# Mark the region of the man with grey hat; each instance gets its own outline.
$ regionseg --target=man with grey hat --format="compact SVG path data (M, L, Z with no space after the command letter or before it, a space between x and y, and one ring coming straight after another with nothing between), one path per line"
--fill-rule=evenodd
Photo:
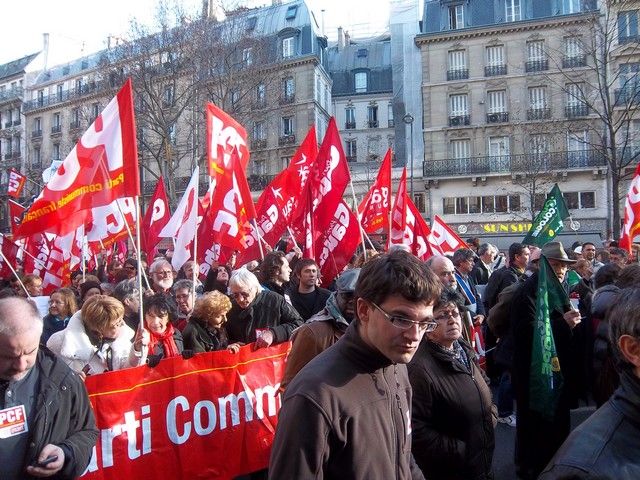
M543 416L533 408L530 387L532 349L540 273L537 271L528 278L520 289L514 294L510 334L513 340L513 380L515 388L517 407L516 444L516 463L519 476L524 479L535 479L540 473L566 438L570 430L570 408L577 403L576 386L579 375L581 358L574 354L576 340L573 330L580 322L580 313L568 307L567 311L550 310L549 314L552 332L563 380L563 387L555 409L550 416ZM546 260L562 285L569 265L576 262L569 258L560 242L553 241L543 245L540 262Z
M327 299L324 309L314 315L293 333L292 338L293 345L287 360L287 364L284 377L281 383L281 390L283 391L296 374L312 359L335 343L344 333L354 317L354 292L361 268L348 269L340 275L336 281L336 291Z

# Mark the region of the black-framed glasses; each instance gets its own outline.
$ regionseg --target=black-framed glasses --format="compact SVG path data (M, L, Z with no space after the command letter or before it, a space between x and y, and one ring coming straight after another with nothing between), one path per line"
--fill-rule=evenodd
M459 318L460 314L458 310L446 310L435 316L434 315L434 320L437 322L442 322L446 321L450 318Z
M411 328L417 324L419 331L428 333L434 331L437 327L437 323L433 321L416 321L397 315L392 315L383 310L382 308L373 302L370 302L375 308L379 310L392 325L402 330L407 330Z

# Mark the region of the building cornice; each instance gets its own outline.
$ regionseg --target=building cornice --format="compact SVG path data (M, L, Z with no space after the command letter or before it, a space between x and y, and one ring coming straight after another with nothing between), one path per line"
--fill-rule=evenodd
M498 35L502 34L544 30L548 30L590 23L595 19L594 11L590 13L571 15L540 19L528 20L517 22L474 27L457 30L448 30L437 32L418 34L414 40L415 44L419 47L426 44L464 40L474 38Z

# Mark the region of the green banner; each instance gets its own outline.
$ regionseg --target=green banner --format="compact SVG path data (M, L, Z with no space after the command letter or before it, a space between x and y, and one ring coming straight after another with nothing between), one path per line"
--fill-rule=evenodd
M555 184L550 193L541 211L534 220L530 230L525 237L522 243L529 245L535 245L540 247L552 240L564 229L564 220L569 217L569 212L561 192L557 184Z
M534 324L530 374L530 400L529 405L531 410L549 418L553 417L563 384L563 379L557 354L551 326L550 313L555 310L562 313L569 308L570 303L567 295L546 258L542 256L539 263L539 272L536 305L536 316Z

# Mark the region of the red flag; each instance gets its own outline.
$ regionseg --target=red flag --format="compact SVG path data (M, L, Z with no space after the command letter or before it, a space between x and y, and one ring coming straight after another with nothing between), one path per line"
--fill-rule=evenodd
M8 187L7 194L12 197L19 198L21 194L23 188L26 181L26 176L21 174L12 167L9 172Z
M153 259L156 253L156 247L160 241L159 234L160 232L168 222L171 216L169 208L169 203L166 194L163 177L160 177L158 181L152 198L147 209L141 225L141 249L146 252L148 260Z
M437 215L435 215L432 225L431 233L428 238L429 243L433 252L442 255L447 255L452 254L457 250L461 248L468 248L467 244L462 239Z
M351 210L347 204L342 200L337 206L326 230L322 231L315 245L316 249L316 258L320 268L323 286L327 286L339 275L349 262L361 240L360 230L357 217Z
M350 180L350 174L342 146L335 119L331 118L322 144L318 153L316 161L312 164L308 181L313 203L314 228L318 231L324 231L333 220L333 215L342 199L343 192Z
M629 188L625 203L625 213L623 226L619 242L619 246L631 253L631 247L634 239L640 232L640 164L638 164Z
M381 229L385 230L389 230L390 195L391 197L391 161L392 153L390 148L386 154L381 166L376 180L358 208L362 226L364 231L368 233L373 233Z
M197 217L199 202L198 198L199 168L196 166L189 183L174 213L170 219L162 229L158 235L164 238L175 238L174 252L171 263L175 271L179 270L185 262L189 260L193 255L191 246L197 230Z
M8 201L10 219L11 231L14 234L21 221L22 216L26 208L20 204L10 199Z
M405 232L409 235L411 241L407 243L410 247L413 254L421 260L425 260L433 255L430 244L428 242L428 237L432 233L415 205L407 195L407 208L408 206L407 218L405 226Z
M12 273L11 266L15 269L18 250L18 247L15 243L4 236L1 236L1 242L2 256L5 258L0 258L0 277L5 279L13 276L13 271ZM9 265L10 262L11 268Z
M389 240L389 245L394 244L403 244L404 233L406 224L407 202L408 198L406 194L406 166L403 170L399 183L398 188L391 214L391 234Z
M50 255L51 250L51 246L49 241L44 234L36 234L25 239L25 247L24 245L25 254L23 260L23 271L27 274L33 273L43 278L46 265Z
M137 151L131 87L131 81L127 80L123 87L109 103L84 134L45 187L40 195L26 213L16 235L23 237L39 232L46 231L63 235L92 220L92 207L111 204L116 198L139 196L139 189Z
M238 150L239 157L243 170L245 170L249 160L249 150L247 146L247 134L244 128L228 114L213 104L207 102L207 122L206 126L207 144L208 172L210 176L214 178L218 175L221 175L228 168L232 153L234 148Z
M92 216L93 220L85 228L88 245L90 252L97 254L104 248L108 247L115 242L128 238L127 225L130 231L133 231L137 217L137 211L135 201L133 198L128 197L115 200L110 204L98 207L92 208Z

